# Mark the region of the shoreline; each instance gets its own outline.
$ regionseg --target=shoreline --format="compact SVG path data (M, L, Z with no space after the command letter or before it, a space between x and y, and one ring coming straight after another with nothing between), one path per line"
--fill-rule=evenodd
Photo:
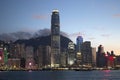
M45 68L47 69L0 69L0 71L96 71L109 70L120 70L120 69L76 69L78 68L74 69L51 69L47 68L49 69Z

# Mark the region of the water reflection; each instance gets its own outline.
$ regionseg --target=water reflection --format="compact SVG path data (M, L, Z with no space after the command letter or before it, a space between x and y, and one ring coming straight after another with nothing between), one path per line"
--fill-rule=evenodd
M30 72L26 71L16 72L18 71L8 72L0 72L0 80L120 80L120 71L118 70L114 71L116 70L106 70L102 71L32 71Z
M106 77L110 77L111 75L111 70L105 70L104 73L105 78Z
M103 70L104 74L103 72L103 77L104 79L102 80L110 80L111 76L111 70Z

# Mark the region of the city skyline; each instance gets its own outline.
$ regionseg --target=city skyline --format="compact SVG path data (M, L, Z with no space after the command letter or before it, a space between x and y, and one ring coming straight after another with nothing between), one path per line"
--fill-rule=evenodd
M51 16L51 11L54 9L58 9L60 13L60 21L61 31L66 32L69 36L71 40L75 43L76 43L76 40L77 36L82 35L84 41L91 41L92 45L92 47L96 47L97 48L101 43L105 49L105 51L109 51L109 53L112 49L115 53L116 54L120 54L120 45L118 44L120 39L119 36L119 28L120 11L119 0L99 0L101 1L94 0L88 1L90 0L82 0L70 1L66 0L66 1L63 0L55 2L56 1L50 0L52 1L40 0L32 1L28 0L22 1L10 0L12 1L6 0L7 1L1 0L0 3L0 11L1 9L0 18L0 34L4 33L8 33L20 31L33 32L37 31L37 30L46 28L50 29L51 23L50 24Z

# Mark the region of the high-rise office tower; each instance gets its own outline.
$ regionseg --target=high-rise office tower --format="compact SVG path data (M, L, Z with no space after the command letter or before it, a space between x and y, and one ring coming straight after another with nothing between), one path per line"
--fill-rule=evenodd
M92 64L94 68L96 65L96 48L92 47Z
M6 48L4 48L4 63L7 64L8 60L8 53Z
M83 43L82 46L81 52L82 58L82 64L85 65L92 65L92 55L91 42L89 41L87 41Z
M83 37L82 36L78 36L76 39L76 52L77 50L76 57L76 62L78 66L81 65L82 60L81 49L83 42Z
M81 52L81 48L83 41L83 37L82 36L78 36L76 40L77 46L77 52Z
M31 46L27 46L25 50L26 52L26 67L25 65L26 69L35 69L35 65L34 56L34 48Z
M51 61L50 60L51 58L50 57L51 53L50 55L51 49L51 47L49 46L39 46L37 50L36 51L35 56L34 54L37 65L38 63L38 68L49 68L50 66Z
M57 10L53 10L51 17L51 67L59 67L60 65L60 26L59 15L59 11Z
M96 57L97 63L97 67L106 67L107 65L107 59L105 55L104 49L105 48L101 45L98 46L97 57L96 55L97 59Z
M98 49L98 53L102 53L100 54L104 53L104 47L101 45L99 45Z
M68 61L69 62L67 62L69 66L69 67L73 65L75 61L75 46L73 42L69 42L68 47L68 55L67 53L68 57L67 55Z

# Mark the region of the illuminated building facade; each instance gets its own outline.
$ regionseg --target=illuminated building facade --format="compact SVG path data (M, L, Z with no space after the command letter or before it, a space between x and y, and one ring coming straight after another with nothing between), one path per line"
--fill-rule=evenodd
M83 37L82 36L78 36L76 40L76 62L79 67L82 63L82 59L81 50L83 42Z
M60 26L59 15L59 11L57 10L53 10L51 17L51 67L59 67L60 65Z
M0 48L3 48L4 46L4 41L0 41Z
M82 46L81 52L82 58L82 64L85 65L92 65L92 56L91 43L90 41L87 41L83 43Z
M19 69L20 67L20 59L18 58L10 58L9 60L8 58L8 63L9 69Z
M4 48L4 63L7 64L8 60L8 53L6 48Z
M68 59L68 65L71 66L74 64L75 60L75 44L73 42L69 42L68 47L68 55L67 53L68 57L67 56Z
M10 43L10 49L9 54L10 52L10 58L19 58L20 56L18 50L17 52L18 47L16 47L16 44Z
M115 66L115 61L116 57L115 56L114 51L111 51L111 53L107 52L106 56L107 60L107 67L110 68L114 68Z
M99 45L98 48L96 62L97 60L97 67L107 67L107 57L105 56L104 47L101 45Z
M49 68L51 64L51 56L50 58L51 54L51 47L49 46L39 46L37 50L35 56L35 60L37 61L34 61L38 64L38 68Z
M67 65L67 50L65 50L61 52L60 57L60 61L61 67L66 67Z
M25 58L25 44L16 44L16 53L17 51L16 56L19 58Z
M120 54L119 56L115 56L115 67L119 69L120 69Z
M51 63L50 60L51 47L49 46L44 46L42 47L43 51L42 53L43 55L43 62L42 63L45 68L49 68Z
M26 69L35 69L35 64L34 57L33 53L34 55L33 48L32 46L27 46L25 52L26 50L26 67L25 65Z
M43 59L43 52L42 54L43 51L42 46L39 46L36 51L35 56L35 62L37 63L38 67L38 68L42 68L43 64L42 65Z
M4 64L4 55L3 48L0 48L0 65Z
M83 43L83 37L82 36L78 36L76 40L77 46L76 44L77 48L76 46L77 52L81 52L81 47Z
M93 48L92 46L92 64L94 68L96 65L96 48Z

